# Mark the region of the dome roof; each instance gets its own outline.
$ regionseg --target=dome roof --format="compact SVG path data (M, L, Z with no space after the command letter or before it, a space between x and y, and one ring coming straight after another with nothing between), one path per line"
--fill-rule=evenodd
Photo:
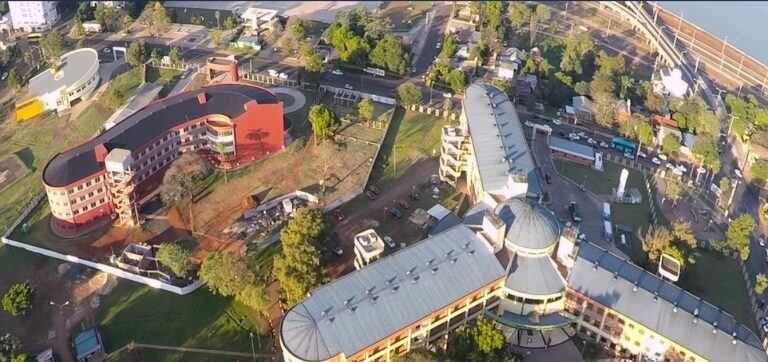
M560 227L554 214L541 204L533 203L521 198L513 198L505 201L497 206L495 212L506 225L506 244L525 249L539 250L549 248L558 241L560 233Z

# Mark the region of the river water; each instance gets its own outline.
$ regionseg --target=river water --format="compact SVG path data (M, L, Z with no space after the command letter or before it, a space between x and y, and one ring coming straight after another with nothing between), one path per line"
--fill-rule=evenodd
M659 1L658 4L668 10L678 15L682 13L683 19L691 22L722 39L727 36L727 42L748 54L764 64L768 64L768 37L766 33L768 29L768 2L751 1Z

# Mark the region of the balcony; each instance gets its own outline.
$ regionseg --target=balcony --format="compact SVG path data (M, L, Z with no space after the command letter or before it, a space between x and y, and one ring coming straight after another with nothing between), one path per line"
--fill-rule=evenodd
M444 126L442 129L441 140L449 142L460 142L464 141L466 136L461 128L453 126Z

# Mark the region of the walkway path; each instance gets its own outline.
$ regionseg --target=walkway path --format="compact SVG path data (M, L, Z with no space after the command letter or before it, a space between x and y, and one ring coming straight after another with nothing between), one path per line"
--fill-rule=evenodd
M292 113L301 109L306 103L306 99L303 93L294 88L286 87L271 87L267 89L273 93L286 95L291 97L295 100L290 104L284 107L284 114Z
M111 353L110 355L117 355L125 349L131 350L138 349L152 349L172 351L188 353L198 353L218 355L241 357L255 358L257 357L267 359L271 359L275 356L272 354L249 353L229 351L184 347L165 346L161 345L145 344L132 342Z

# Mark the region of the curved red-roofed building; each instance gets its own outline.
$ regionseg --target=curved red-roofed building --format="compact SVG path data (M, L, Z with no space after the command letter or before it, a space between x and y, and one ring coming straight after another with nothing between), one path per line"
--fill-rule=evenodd
M56 155L47 164L43 172L43 180L53 215L52 228L60 236L71 237L85 233L101 223L114 217L118 218L120 223L135 224L138 220L138 208L159 186L167 166L185 152L198 151L209 153L220 167L231 168L238 167L283 149L285 134L289 125L283 118L283 104L276 95L264 88L243 84L220 84L174 95L152 103L90 140Z

